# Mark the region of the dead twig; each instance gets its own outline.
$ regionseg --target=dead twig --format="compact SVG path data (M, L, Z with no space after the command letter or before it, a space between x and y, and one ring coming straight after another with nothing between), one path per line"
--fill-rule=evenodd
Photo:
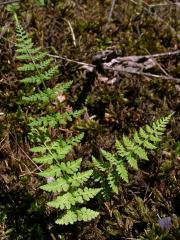
M166 80L173 80L179 83L180 83L180 79L179 78L175 78L171 76L160 75L148 73L143 72L139 71L135 71L119 70L114 68L106 67L105 68L105 69L110 70L111 70L122 73L127 74L139 75L147 77L156 78Z
M116 0L112 0L111 7L108 17L108 22L110 22L112 15L114 9L115 3Z
M144 76L148 77L161 79L168 80L173 80L179 83L180 83L180 79L179 78L175 78L171 76L167 75L159 75L155 74L147 73L140 71L134 71L120 70L113 68L109 67L105 67L105 69L123 73L126 74L131 74ZM171 51L163 53L152 54L148 55L136 56L130 56L120 57L117 59L122 60L132 60L130 59L137 61L142 58L147 58L151 59L160 57L164 57L176 55L180 54L180 50L175 50L177 51ZM61 56L57 55L53 55L49 54L49 56L50 56L57 59L61 59L66 61L75 63L80 65L85 66L85 69L97 67L95 65L82 62L71 59Z
M20 0L7 0L9 1L0 2L0 6L3 5L15 3L22 1Z
M73 43L75 47L77 46L76 41L76 40L75 36L74 31L70 22L69 20L68 22L68 20L64 18L64 21L68 24L72 35Z

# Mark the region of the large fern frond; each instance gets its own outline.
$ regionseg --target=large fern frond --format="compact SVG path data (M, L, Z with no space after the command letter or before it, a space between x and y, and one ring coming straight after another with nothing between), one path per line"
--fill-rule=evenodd
M43 52L40 47L34 47L32 41L28 36L19 23L17 16L15 16L16 22L17 41L16 46L16 57L22 64L17 68L26 76L20 81L25 84L27 94L22 99L21 103L30 105L32 107L34 104L35 114L29 118L29 122L31 141L37 145L30 149L34 156L32 160L39 164L43 164L43 168L39 174L39 176L44 177L47 182L40 187L43 191L54 193L55 199L47 203L50 207L54 207L64 211L62 217L57 220L56 223L61 224L70 224L79 221L88 221L98 216L98 213L85 207L80 207L80 204L84 204L97 195L101 190L101 188L89 188L85 186L92 175L93 171L94 170L80 171L82 159L70 160L71 152L74 146L81 142L84 135L83 133L67 138L63 138L64 134L61 134L62 124L65 129L66 124L79 117L83 112L82 110L78 111L67 111L62 102L58 101L58 95L63 93L69 89L72 83L72 81L65 83L61 83L51 88L47 84L52 78L58 74L58 66L53 66L53 59L48 54ZM57 135L52 137L49 130L54 130Z

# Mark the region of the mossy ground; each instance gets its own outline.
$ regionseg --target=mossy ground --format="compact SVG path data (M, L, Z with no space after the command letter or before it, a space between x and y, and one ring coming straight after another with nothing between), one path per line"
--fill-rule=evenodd
M1 120L0 175L0 239L36 239L41 240L68 239L153 239L180 239L180 141L179 137L180 115L180 86L175 80L166 80L130 75L123 76L119 84L110 86L97 80L87 79L79 65L65 61L60 61L60 70L59 81L75 80L67 100L74 109L86 108L86 114L77 127L85 132L85 137L81 145L76 149L75 154L84 158L83 167L91 164L91 155L99 155L99 148L111 149L116 137L120 138L123 134L130 135L140 127L174 111L175 113L166 133L159 151L151 155L151 160L140 166L141 171L137 173L131 172L131 180L129 184L122 184L122 194L101 206L101 216L93 222L73 226L63 227L53 224L56 214L45 207L45 200L48 196L44 195L38 188L40 183L36 176L37 169L30 156L25 123L21 121L21 112L18 107L17 98L21 94L20 85L18 81L17 66L14 55L15 29L13 18L8 5L1 5L0 10L0 60L1 64L0 69L0 112L6 114L0 116ZM151 54L177 50L179 46L180 36L180 6L173 1L140 1L116 1L111 20L108 19L112 1L108 0L74 1L69 0L65 1L50 0L43 6L39 6L35 0L29 0L19 4L16 10L22 24L37 45L41 46L52 54L87 63L91 63L93 55L98 51L106 49L117 49L121 51L122 56ZM158 59L158 61L164 71L177 78L180 76L179 54ZM161 218L170 216L172 220L171 228L167 231L161 231L158 221L158 214ZM75 37L74 43L68 20L72 26Z

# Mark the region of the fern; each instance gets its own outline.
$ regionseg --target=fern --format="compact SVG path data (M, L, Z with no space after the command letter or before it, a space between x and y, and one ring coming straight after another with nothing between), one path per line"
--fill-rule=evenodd
M100 191L105 199L110 198L112 192L118 195L120 179L128 183L128 168L130 167L135 170L139 169L138 164L139 160L144 161L148 161L148 153L156 149L158 141L160 142L172 114L153 123L152 126L147 125L136 132L131 139L123 135L122 141L116 140L115 146L116 150L115 153L111 153L101 148L101 159L92 158L95 170L91 170L81 171L81 165L82 159L70 160L70 153L73 149L73 147L80 143L83 137L83 133L67 139L61 129L66 127L66 124L79 117L83 111L67 111L63 103L57 101L58 93L62 94L69 89L72 83L71 81L54 85L51 80L58 75L58 66L53 64L53 59L51 59L47 53L42 51L40 47L34 47L32 41L28 36L19 23L17 16L15 15L17 36L16 51L16 57L21 65L17 69L27 76L20 80L25 86L25 90L20 105L29 105L26 112L29 117L29 136L34 145L31 149L33 156L33 160L38 164L43 164L43 169L38 175L46 179L46 183L40 187L42 190L52 194L54 197L51 201L47 202L48 206L60 210L60 215L56 222L58 224L72 224L78 221L89 221L97 217L99 213L86 207L87 202L94 198ZM93 178L90 188L88 186L88 181ZM95 189L93 186L99 183L100 187ZM55 87L51 88L52 84Z
M26 61L26 63L21 64L21 66L17 68L19 69L17 70L26 72L28 71L32 72L32 76L29 76L21 80L23 82L27 84L34 84L34 86L39 86L37 85L43 84L46 89L45 82L46 81L51 80L54 76L58 74L58 66L51 66L52 61L53 62L52 58L49 57L47 53L42 52L40 47L35 48L33 45L32 41L28 36L19 23L17 16L15 14L16 28L16 51L17 55L16 58L20 60Z
M161 118L161 119L153 123L152 126L147 125L143 128L140 128L139 132L135 132L134 136L130 140L127 136L123 136L122 141L116 140L115 146L116 150L115 155L109 152L102 149L101 150L102 155L106 161L98 160L93 156L93 163L95 167L99 173L97 178L97 174L95 175L96 177L104 187L103 192L106 196L106 198L110 198L109 191L109 186L112 193L118 193L118 183L121 179L128 183L129 182L128 175L128 165L135 170L138 170L138 160L148 160L148 152L157 149L157 143L161 141L161 138L172 115L171 113L169 116Z
M28 94L23 96L21 102L22 103L32 107L35 105L34 110L29 117L29 123L28 125L30 129L29 134L31 141L36 145L30 149L34 156L32 160L38 164L43 164L44 168L39 174L40 177L44 177L48 182L40 187L44 191L52 193L57 197L51 201L47 202L47 206L56 208L64 212L56 222L59 224L71 224L77 221L88 221L94 219L99 213L80 205L85 204L91 199L95 197L101 190L101 188L89 188L86 186L88 181L93 174L93 170L80 171L82 159L72 160L69 159L69 154L73 149L73 147L80 143L84 135L83 133L71 137L66 139L61 131L61 127L65 128L67 123L72 121L80 116L83 112L82 110L78 111L66 111L66 109L60 102L58 105L57 97L60 92L62 94L70 88L72 81L55 85L54 88L50 88L48 83L58 74L58 66L53 66L53 60L39 48L34 48L32 41L28 36L19 23L18 19L15 15L16 22L17 38L16 49L17 59L22 63L17 69L27 76L20 81L25 84ZM50 130L56 131L56 136L52 136Z

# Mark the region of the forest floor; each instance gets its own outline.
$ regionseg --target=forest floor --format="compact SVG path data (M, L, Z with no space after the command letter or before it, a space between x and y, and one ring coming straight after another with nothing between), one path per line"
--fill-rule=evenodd
M122 193L100 207L101 215L94 221L65 227L54 225L54 212L50 214L45 205L46 197L39 189L40 182L37 176L38 169L33 162L29 148L29 144L24 123L19 120L17 115L18 109L17 96L20 90L17 71L17 63L15 59L15 43L16 39L15 24L10 4L0 4L0 126L0 240L9 239L18 240L23 239L52 240L57 239L102 240L141 239L158 240L162 239L173 240L180 239L180 116L180 66L180 54L170 54L156 58L156 68L148 70L150 74L167 76L158 78L142 74L138 75L130 73L122 74L119 82L112 84L101 81L96 75L93 80L88 78L79 62L91 64L93 57L99 52L106 50L120 51L122 57L127 56L137 56L166 53L180 50L180 5L178 1L138 0L116 1L111 15L112 0L74 0L48 0L41 7L36 0L19 1L15 9L21 23L37 46L41 46L51 54L64 57L65 59L54 58L60 66L60 81L74 80L68 98L68 102L74 110L84 108L89 121L84 121L79 128L85 132L85 138L76 151L84 160L84 168L91 159L91 155L96 155L100 148L111 150L116 138L120 139L124 134L129 136L141 127L175 111L160 147L146 164L142 164L138 173L131 172L129 184L122 183ZM162 222L168 226L162 228ZM67 61L67 59L74 60L78 62Z

